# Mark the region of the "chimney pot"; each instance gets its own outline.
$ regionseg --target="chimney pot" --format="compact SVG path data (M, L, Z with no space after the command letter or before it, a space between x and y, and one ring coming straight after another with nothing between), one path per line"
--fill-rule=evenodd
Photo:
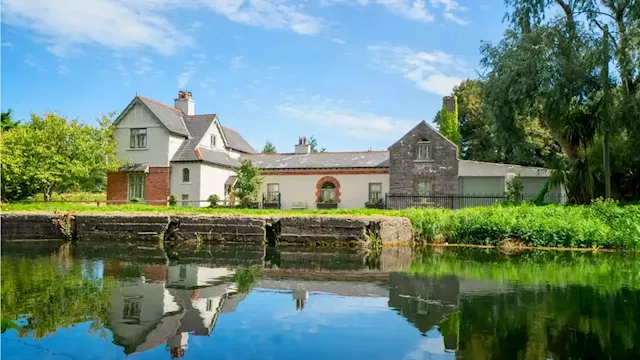
M192 93L187 91L179 91L178 96L175 100L175 108L179 110L185 115L195 115L195 102L192 98Z

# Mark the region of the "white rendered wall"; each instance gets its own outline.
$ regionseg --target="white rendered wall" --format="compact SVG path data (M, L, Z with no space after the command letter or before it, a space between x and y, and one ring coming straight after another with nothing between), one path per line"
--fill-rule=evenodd
M168 156L169 160L171 160L186 139L183 137L178 136L171 134L169 138L169 151Z
M201 200L206 200L211 194L217 194L220 200L224 200L225 198L224 187L225 189L225 183L230 176L235 176L236 172L229 169L216 167L208 164L202 164L200 182L200 192ZM204 202L200 206L208 206L208 203Z
M217 120L211 123L209 128L204 135L198 145L209 149L224 151L225 148L222 137L218 129ZM211 147L211 135L216 135L216 142L215 146Z
M338 180L340 184L340 202L337 208L364 208L365 204L368 200L369 192L369 183L382 183L382 196L389 192L389 174L364 174L342 175L334 175L329 173L325 174L303 175L265 175L261 188L260 193L266 193L268 183L278 183L281 194L282 209L290 209L293 203L300 202L306 203L308 208L312 209L316 208L316 184L323 176L331 176Z
M149 113L143 106L136 104L121 120L118 124L115 133L114 138L118 145L117 149L118 157L127 159L133 163L145 163L151 166L168 166L170 159L169 142L170 134L166 128ZM136 128L147 128L147 147L143 149L130 148L130 130Z
M189 194L189 201L201 200L200 188L201 170L201 163L197 162L189 163L175 162L171 164L171 194L177 196L178 206L181 206L182 194ZM187 184L182 181L182 170L187 167L190 171L190 180ZM199 206L198 203L193 202L188 205L191 206Z

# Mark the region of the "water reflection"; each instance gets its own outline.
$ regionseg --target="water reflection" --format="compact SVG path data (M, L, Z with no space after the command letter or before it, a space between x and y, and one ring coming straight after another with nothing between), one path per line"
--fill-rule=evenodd
M121 358L128 356L147 358L195 358L215 356L222 358L298 358L302 352L307 358L418 359L514 359L639 358L640 292L634 282L637 278L638 263L618 255L598 259L580 255L529 255L507 257L501 254L463 251L432 251L416 257L411 265L401 255L406 251L397 249L373 261L356 252L321 249L285 250L224 247L210 253L206 260L182 258L181 263L166 264L152 258L119 260L106 254L85 259L75 249L63 249L47 256L2 252L2 358L38 358L55 353L78 358ZM566 275L577 268L593 277L566 276L564 281L545 273L554 269ZM599 269L611 271L610 282L604 284ZM612 269L614 260L625 265L626 269ZM542 274L529 274L535 268ZM397 272L403 267L411 272Z

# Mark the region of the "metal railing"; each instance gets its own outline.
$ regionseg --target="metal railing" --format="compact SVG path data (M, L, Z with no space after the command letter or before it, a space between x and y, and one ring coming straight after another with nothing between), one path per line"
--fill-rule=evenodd
M507 196L503 194L441 194L419 195L399 195L395 194L391 195L385 195L384 209L398 209L413 208L432 207L452 209L457 209L471 207L487 206L512 201L523 201L530 202L537 199L538 194L523 194L517 199L511 199ZM544 199L544 203L560 203L564 202L563 197L559 194L547 194Z

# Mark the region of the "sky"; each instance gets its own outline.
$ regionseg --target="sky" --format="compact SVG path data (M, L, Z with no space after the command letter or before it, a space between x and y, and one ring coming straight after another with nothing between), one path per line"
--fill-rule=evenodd
M102 114L122 111L137 93L172 106L179 90L192 91L196 114L216 113L223 125L236 129L259 151L269 139L279 152L292 152L299 136L315 136L320 146L332 151L385 150L421 120L431 121L442 105L442 97L450 93L455 85L464 79L478 77L480 56L479 47L483 41L497 42L506 28L504 0L96 0L2 0L1 49L1 106L3 111L11 108L16 119L28 119L30 113L40 114L51 111L92 124Z

